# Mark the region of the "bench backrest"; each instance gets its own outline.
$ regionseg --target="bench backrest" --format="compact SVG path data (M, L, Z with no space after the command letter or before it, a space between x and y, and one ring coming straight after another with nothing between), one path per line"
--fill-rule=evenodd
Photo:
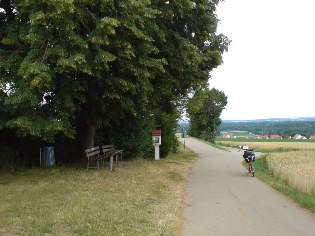
M114 145L103 145L102 147L101 145L102 151L103 154L115 152L116 150Z
M97 155L101 154L100 153L100 147L98 146L96 147L90 148L85 150L86 156L89 157Z

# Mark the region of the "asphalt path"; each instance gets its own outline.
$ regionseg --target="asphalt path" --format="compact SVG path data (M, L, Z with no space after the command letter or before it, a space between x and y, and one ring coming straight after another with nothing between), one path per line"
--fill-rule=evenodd
M282 236L315 236L315 215L307 212L299 207L293 202L256 178L246 176L247 171L242 165L242 153L235 149L231 149L227 151L217 149L192 138L185 138L185 145L191 149L199 155L199 159L194 166L188 180L184 202L184 207L182 232L182 236L241 235Z

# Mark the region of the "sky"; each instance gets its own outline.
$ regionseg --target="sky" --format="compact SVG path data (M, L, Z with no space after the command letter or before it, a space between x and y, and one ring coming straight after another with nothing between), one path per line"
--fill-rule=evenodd
M219 20L218 33L222 33L232 40L228 51L223 54L224 63L212 71L209 82L210 86L222 91L228 96L228 103L220 118L226 120L244 120L276 118L315 117L315 12L315 0L226 0L218 4L217 15Z

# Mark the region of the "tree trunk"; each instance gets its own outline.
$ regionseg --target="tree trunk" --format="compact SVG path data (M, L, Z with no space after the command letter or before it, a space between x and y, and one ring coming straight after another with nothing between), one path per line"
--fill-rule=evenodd
M94 146L94 140L96 129L94 125L84 123L80 125L78 129L78 146L79 144L78 150L80 150L81 155L84 156L84 150L90 148Z
M88 148L90 148L94 146L94 140L96 129L94 125L87 125L86 128L85 133L85 137L82 137L82 145L84 149L84 150Z

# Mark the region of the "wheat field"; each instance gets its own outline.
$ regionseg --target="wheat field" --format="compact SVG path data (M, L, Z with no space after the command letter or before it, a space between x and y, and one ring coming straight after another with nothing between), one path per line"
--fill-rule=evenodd
M248 146L251 148L260 150L273 151L287 151L308 150L315 150L315 142L257 142L233 141L220 141L217 143L224 145L237 148L240 146Z
M267 156L266 160L269 170L277 177L284 181L290 186L299 190L303 192L310 193L315 193L315 150L302 150L300 151L294 151L279 153L273 153Z

